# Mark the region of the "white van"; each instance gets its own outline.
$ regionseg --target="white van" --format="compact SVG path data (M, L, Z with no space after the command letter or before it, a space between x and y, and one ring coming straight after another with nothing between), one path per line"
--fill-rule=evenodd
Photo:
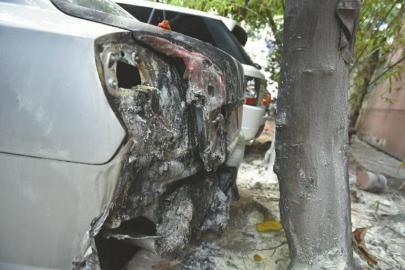
M235 21L222 17L196 10L144 0L113 0L117 3L140 21L154 25L157 25L164 20L168 20L171 30L187 35L211 44L226 52L235 58L242 64L245 77L245 103L243 107L242 129L243 135L246 140L251 140L259 135L264 125L264 119L265 107L262 103L263 100L269 100L269 98L263 99L264 95L268 95L266 89L267 83L263 74L260 70L260 66L254 63L246 53L241 43L245 44L247 37L246 32Z

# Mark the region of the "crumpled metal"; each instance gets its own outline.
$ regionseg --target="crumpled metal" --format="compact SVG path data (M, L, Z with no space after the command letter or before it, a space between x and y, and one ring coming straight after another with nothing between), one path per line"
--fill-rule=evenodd
M361 5L361 0L338 0L337 3L336 12L338 19L340 23L340 34L339 49L345 62L348 64L353 62L354 56L355 32L356 27L358 20L359 12Z

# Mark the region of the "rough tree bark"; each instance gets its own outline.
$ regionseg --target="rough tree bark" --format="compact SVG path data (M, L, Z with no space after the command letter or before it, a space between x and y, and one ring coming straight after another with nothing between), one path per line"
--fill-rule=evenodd
M354 32L361 0L286 0L284 22L283 61L281 71L281 87L278 99L278 107L276 141L276 172L279 178L281 198L280 207L282 223L285 230L290 249L292 269L353 269L351 238L350 200L347 173L347 162L346 153L348 141L347 112L348 64L351 60L354 38Z

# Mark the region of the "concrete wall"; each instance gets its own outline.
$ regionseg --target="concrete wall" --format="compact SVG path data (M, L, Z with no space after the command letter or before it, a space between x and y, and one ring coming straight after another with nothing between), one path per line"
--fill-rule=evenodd
M389 80L383 81L372 90L368 98L367 103L363 106L358 124L358 132L361 137L374 145L398 158L405 160L405 71L402 71L400 80L396 80L392 77L391 86ZM402 57L404 50L399 50L392 58L390 62L394 62Z

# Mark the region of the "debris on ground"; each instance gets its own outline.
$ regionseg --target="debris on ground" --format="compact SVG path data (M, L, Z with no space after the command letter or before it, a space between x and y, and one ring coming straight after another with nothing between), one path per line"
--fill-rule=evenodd
M377 263L372 269L379 269L383 270L394 269L405 269L405 191L399 188L405 183L405 169L399 169L401 162L383 152L356 138L355 138L350 146L349 181L353 199L351 204L352 214L352 226L354 231L360 232L358 228L367 228L367 232L363 231L364 245L367 249L367 253L373 257ZM387 186L384 193L376 194L361 189L357 187L356 171L359 165L365 170L371 171L376 175L383 175L387 181ZM364 269L371 269L370 262L370 257L362 259L360 254L355 254L355 258L358 264Z
M377 260L374 256L370 254L366 246L364 238L367 231L367 228L358 228L354 230L353 235L353 247L356 253L364 260L370 265L375 265L377 264Z
M387 186L387 180L385 176L380 174L380 175L375 174L369 171L368 171L358 168L356 172L356 186L360 189L371 192L376 193L382 193L386 190Z

